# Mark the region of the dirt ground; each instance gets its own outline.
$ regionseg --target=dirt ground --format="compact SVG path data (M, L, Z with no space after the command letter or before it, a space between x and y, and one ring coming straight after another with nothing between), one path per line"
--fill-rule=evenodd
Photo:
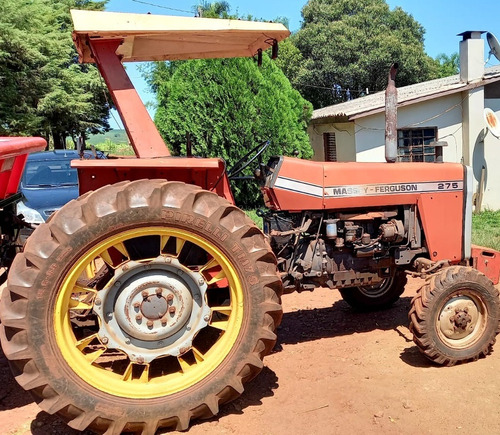
M500 343L491 355L476 362L448 368L433 366L421 355L412 341L407 326L407 314L412 296L420 282L413 280L408 286L402 298L391 310L370 314L354 313L335 291L320 289L311 293L284 295L283 300L285 314L279 330L279 342L274 353L266 358L264 370L248 387L243 396L222 408L220 416L204 422L196 422L187 433L191 435L214 434L273 435L359 433L382 434L500 434ZM20 435L77 434L55 418L39 411L38 407L13 379L2 352L0 359L0 434Z

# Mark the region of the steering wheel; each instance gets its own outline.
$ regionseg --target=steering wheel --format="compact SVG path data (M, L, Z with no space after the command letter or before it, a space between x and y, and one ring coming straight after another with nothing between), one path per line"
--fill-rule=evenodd
M260 143L249 151L234 164L230 170L228 170L228 178L233 178L240 173L246 168L268 148L270 144L270 140L267 140L261 143Z

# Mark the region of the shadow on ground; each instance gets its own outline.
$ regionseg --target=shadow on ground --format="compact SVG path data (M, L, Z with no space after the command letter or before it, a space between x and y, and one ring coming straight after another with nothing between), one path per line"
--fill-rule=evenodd
M273 370L267 367L264 367L260 374L253 380L249 383L245 385L245 391L243 395L229 403L221 406L219 414L208 420L197 420L192 422L191 427L210 422L217 421L222 417L235 414L242 414L245 408L262 404L262 399L274 396L274 390L278 388L278 378ZM168 433L166 432L158 432L161 433Z
M356 333L368 332L374 330L395 330L400 327L408 327L408 313L411 301L411 297L403 297L389 309L371 312L358 312L354 310L343 300L336 301L331 307L307 309L285 313L281 324L278 330L278 344L295 344L325 338L350 335Z
M3 352L0 345L0 386L1 384L0 393L0 412L6 410L18 408L25 406L33 402L31 395L21 388L15 380L9 366L8 361Z
M280 352L284 344L296 344L325 338L329 338L379 330L394 330L400 335L403 343L412 343L411 335L407 329L409 323L408 318L412 297L402 297L389 309L370 312L359 312L352 309L344 300L335 301L331 307L322 308L302 309L284 314L282 322L278 330L278 341L274 349L275 352ZM426 357L421 354L417 347L414 345L405 349L400 356L401 360L414 367L428 367L433 365Z
M369 332L375 330L395 330L401 337L402 342L411 344L410 335L407 329L408 323L408 312L410 308L411 297L402 297L394 306L386 310L371 312L356 312L345 302L341 300L333 303L331 307L322 308L302 309L284 314L282 322L278 330L278 341L273 352L281 352L283 344L293 344L340 336L346 336L356 333ZM278 379L275 372L265 366L260 375L246 386L244 395L229 403L222 406L219 415L206 421L217 421L222 417L233 414L242 414L245 408L262 404L262 398L274 396L274 390L278 388ZM12 409L27 405L33 402L30 395L17 385L11 373L6 359L0 348L0 381L4 387L0 396L0 409ZM31 423L31 430L34 435L64 434L71 435L83 434L81 432L72 430L56 417L40 411L36 418ZM428 367L432 365L418 350L416 346L412 345L404 349L400 356L401 360L414 367ZM192 426L203 424L203 421L193 421Z

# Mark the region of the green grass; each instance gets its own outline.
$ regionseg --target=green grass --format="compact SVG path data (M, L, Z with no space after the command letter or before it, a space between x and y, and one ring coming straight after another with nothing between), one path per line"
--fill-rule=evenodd
M125 130L121 129L117 129L101 134L91 135L87 141L87 145L94 145L99 150L112 155L135 155L133 148L129 145L127 136Z
M128 144L128 139L125 130L121 129L116 129L100 134L90 135L86 142L87 144L96 146L101 143L104 143L109 140L111 143L120 144Z
M251 218L258 227L259 228L262 230L263 226L263 218L257 215L257 210L253 209L251 210L244 210L247 215Z
M485 211L477 214L473 214L472 235L472 242L478 245L491 248L500 251L500 210L496 211Z

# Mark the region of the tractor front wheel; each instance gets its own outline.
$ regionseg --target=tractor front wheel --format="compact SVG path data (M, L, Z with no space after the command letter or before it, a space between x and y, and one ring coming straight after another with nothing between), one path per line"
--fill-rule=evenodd
M414 297L409 315L410 323L410 330L413 334L413 339L422 353L437 364L450 366L458 363L477 359L488 354L496 340L496 336L500 331L500 305L497 291L490 280L483 274L473 268L461 266L451 266L432 276Z
M219 405L243 393L243 384L257 375L262 367L262 358L271 350L276 338L274 331L281 319L281 283L277 274L275 259L262 234L242 211L215 194L184 183L156 180L141 180L104 187L67 204L46 224L39 227L29 239L24 252L15 259L1 304L1 335L3 351L10 360L18 382L35 396L36 400L46 412L59 414L72 428L114 434L125 432L154 434L159 427L187 428L191 419L210 417L218 413Z

